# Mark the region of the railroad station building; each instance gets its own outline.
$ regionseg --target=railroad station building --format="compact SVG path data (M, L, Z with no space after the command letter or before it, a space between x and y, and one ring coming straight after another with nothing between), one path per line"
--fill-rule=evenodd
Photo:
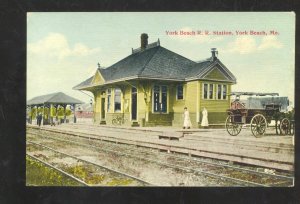
M76 86L72 89L79 90L83 90L92 92L94 96L94 122L98 124L112 124L112 120L117 117L122 119L122 124L126 126L182 126L183 122L183 116L184 107L188 108L193 129L200 127L202 116L201 112L204 107L208 110L208 120L210 124L223 124L227 116L226 110L230 107L230 100L231 86L236 83L236 78L222 62L218 58L216 49L211 49L211 55L208 59L198 62L193 61L161 46L159 40L148 45L148 34L141 34L141 46L136 49L132 49L132 53L128 56L105 69L99 66L94 75Z

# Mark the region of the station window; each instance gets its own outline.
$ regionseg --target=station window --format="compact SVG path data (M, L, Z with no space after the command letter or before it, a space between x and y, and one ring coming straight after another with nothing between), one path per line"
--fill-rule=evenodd
M119 88L115 88L114 93L114 111L116 112L120 112L121 110L121 89Z
M206 99L213 99L213 94L214 88L213 84L205 84L207 83L203 84L203 98Z
M155 85L153 88L153 111L156 112L161 112L166 113L167 111L167 86L163 86Z
M111 88L107 89L107 112L110 112L111 106Z
M209 84L209 99L213 99L213 84Z
M183 98L183 85L178 85L177 88L176 96L177 100L182 100Z
M216 95L218 100L226 100L227 98L227 85L217 84L217 86Z
M223 85L223 99L226 99L227 97L227 85Z
M203 91L203 98L205 99L209 98L207 97L208 95L208 84L204 84L203 88L204 86Z
M217 87L217 99L222 99L222 85L218 84Z

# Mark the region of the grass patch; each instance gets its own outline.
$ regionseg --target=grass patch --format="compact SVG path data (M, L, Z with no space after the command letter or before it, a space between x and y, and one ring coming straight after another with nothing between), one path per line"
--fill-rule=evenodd
M88 168L82 165L75 165L77 166L67 167L66 170L67 172L73 175L78 178L82 179L84 181L88 184L102 184L106 177L102 174L98 174L94 175Z
M129 179L125 179L127 178L123 179L114 178L106 184L108 185L106 186L127 186L132 183L133 180Z
M31 157L26 156L26 185L29 186L81 186L83 185L69 178L63 174L35 160L30 158Z

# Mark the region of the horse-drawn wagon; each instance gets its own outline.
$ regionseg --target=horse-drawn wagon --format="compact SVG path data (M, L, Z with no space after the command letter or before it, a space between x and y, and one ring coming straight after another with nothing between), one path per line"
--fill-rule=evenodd
M279 97L278 93L265 93L243 92L232 92L231 95L235 96L235 100L231 103L231 107L227 110L228 116L226 120L225 125L227 131L230 135L235 136L240 133L242 128L244 124L249 124L252 134L256 137L261 137L265 132L268 126L271 122L271 119L275 121L276 134L281 134L285 135L290 134L294 134L294 124L293 115L289 112L287 110L289 103L288 97ZM240 100L240 96L248 96L247 100Z

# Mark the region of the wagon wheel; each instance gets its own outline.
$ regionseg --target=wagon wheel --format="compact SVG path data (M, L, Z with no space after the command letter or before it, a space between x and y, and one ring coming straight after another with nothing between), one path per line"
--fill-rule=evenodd
M225 126L228 133L232 136L237 136L240 132L242 128L242 125L238 123L232 122L232 116L228 116L226 120Z
M290 125L290 135L294 135L295 129L295 125L293 121L289 121L291 122Z
M261 114L256 114L251 120L250 127L251 125L251 130L252 134L256 137L260 137L264 134L266 130L267 124L266 118Z
M122 119L120 118L117 119L117 124L120 125L122 125Z
M285 135L289 134L290 130L290 123L289 119L286 118L282 119L282 120L280 124L280 130L281 134Z
M112 121L113 126L114 125L117 125L117 119L115 117Z

